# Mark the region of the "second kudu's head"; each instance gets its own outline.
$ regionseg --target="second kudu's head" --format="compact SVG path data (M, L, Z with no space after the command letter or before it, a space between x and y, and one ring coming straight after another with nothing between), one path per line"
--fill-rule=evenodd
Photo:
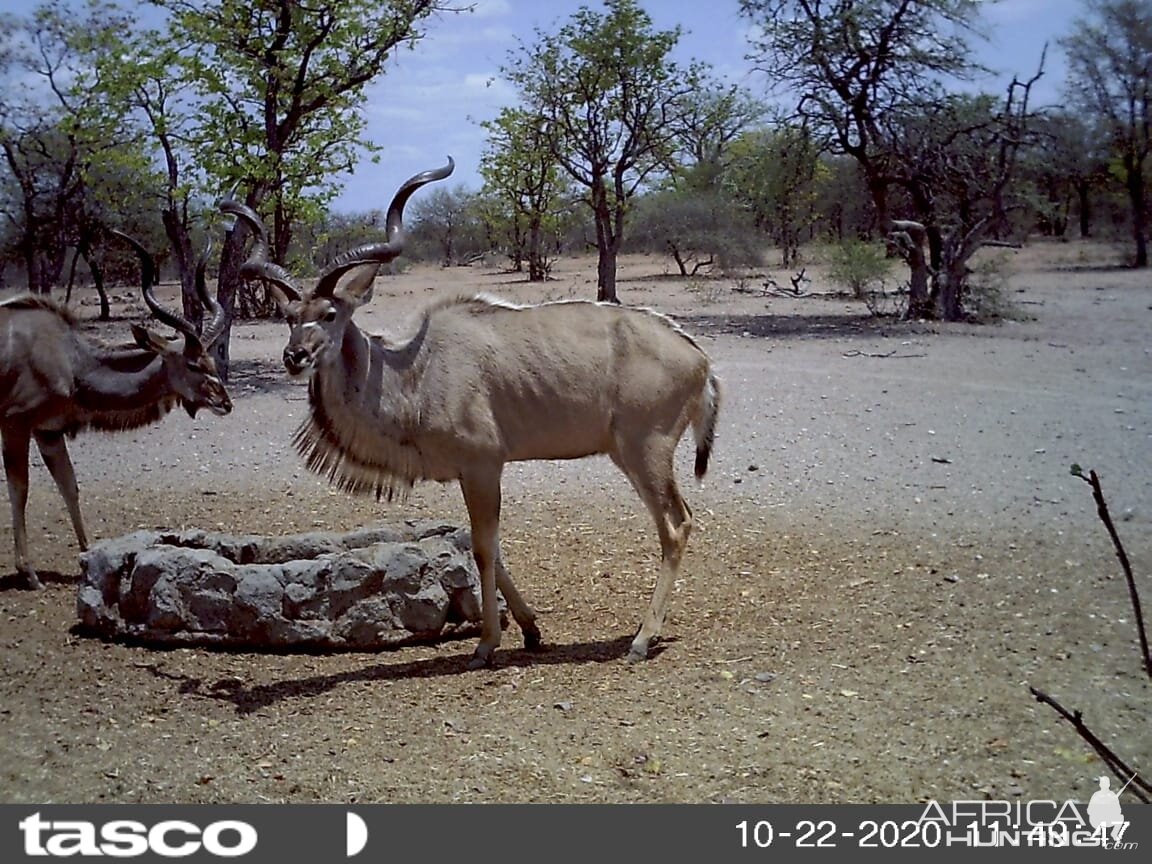
M386 241L364 245L341 254L320 276L315 286L307 293L284 268L269 261L268 232L259 216L244 204L230 199L220 202L221 211L245 221L256 238L247 261L240 268L241 277L247 279L261 278L265 281L290 328L289 340L283 352L284 365L292 378L305 379L310 377L328 356L336 356L354 311L371 299L375 278L380 267L400 255L404 247L403 209L410 196L424 184L450 176L455 166L450 156L446 166L414 175L399 188L389 207L386 220Z
M132 324L133 337L140 348L159 357L164 366L169 385L190 417L195 417L199 409L206 408L219 417L232 411L232 402L219 376L212 352L213 345L220 338L225 322L225 312L207 290L205 274L208 250L198 260L195 276L195 286L206 316L202 331L198 334L194 325L184 317L165 308L158 302L153 292L156 270L154 258L135 238L114 229L113 234L125 240L132 246L140 260L142 291L146 305L157 320L175 329L180 335L173 339L139 324Z

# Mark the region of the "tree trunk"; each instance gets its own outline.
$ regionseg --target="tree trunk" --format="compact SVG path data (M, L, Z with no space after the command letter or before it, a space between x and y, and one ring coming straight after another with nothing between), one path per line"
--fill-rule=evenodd
M1148 268L1147 219L1146 191L1142 164L1136 163L1127 167L1126 185L1130 201L1132 213L1132 230L1135 247L1135 257L1134 266L1138 268Z
M935 294L935 314L939 319L947 321L959 321L962 316L962 292L966 269L966 264L962 263L952 262L938 273Z
M111 320L109 299L105 285L102 268L96 259L88 254L85 249L84 257L93 279L94 286L100 301L99 321L107 321Z
M75 281L76 270L80 259L82 256L82 251L85 247L85 239L82 237L76 248L72 257L66 286L65 297L65 305L70 305Z
M912 319L931 317L933 310L929 291L930 269L925 253L926 230L920 223L903 220L895 220L890 223L889 241L909 266L909 299L906 317Z
M542 232L539 216L534 216L531 220L529 228L528 248L529 282L542 282L546 280L547 276L546 256L543 251Z
M930 279L930 273L922 249L908 261L910 270L909 293L909 303L906 317L910 319L930 318L931 308L929 287Z
M179 217L179 213L173 209L167 208L162 211L162 221L177 264L181 286L181 294L183 314L199 331L202 323L203 312L201 303L195 289L195 269L196 263L193 258L189 233L186 226Z
M1090 227L1090 185L1086 182L1079 182L1076 189L1078 204L1078 211L1080 238L1087 239L1091 236Z
M597 274L598 278L597 287L597 301L604 302L619 303L616 288L617 254L614 246L600 246L598 252Z
M616 290L616 282L618 235L613 229L614 224L613 213L609 205L607 193L601 184L593 187L592 196L598 255L597 274L597 301L619 303Z
M224 314L224 325L220 336L214 344L213 349L218 372L225 383L229 380L230 366L230 333L234 316L236 296L241 282L239 271L242 261L243 245L248 233L241 223L237 223L236 227L226 233L222 249L218 279L217 300Z

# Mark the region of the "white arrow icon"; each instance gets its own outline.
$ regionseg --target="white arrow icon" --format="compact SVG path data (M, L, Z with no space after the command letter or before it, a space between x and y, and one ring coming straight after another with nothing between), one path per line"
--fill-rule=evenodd
M352 857L360 853L366 846L368 839L368 829L363 819L354 813L346 812L346 832L347 838L346 853L347 857Z

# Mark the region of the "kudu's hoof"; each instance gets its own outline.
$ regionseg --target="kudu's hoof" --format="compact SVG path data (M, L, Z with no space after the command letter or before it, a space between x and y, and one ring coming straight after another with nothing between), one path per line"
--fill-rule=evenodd
M529 651L537 651L541 650L543 646L541 634L537 627L533 626L523 631L523 637L525 649Z
M495 648L485 648L482 646L476 649L472 657L467 664L467 670L472 671L492 667L494 660L495 652Z
M27 589L35 591L44 590L44 585L40 580L35 572L31 570L24 570L19 572L23 578Z

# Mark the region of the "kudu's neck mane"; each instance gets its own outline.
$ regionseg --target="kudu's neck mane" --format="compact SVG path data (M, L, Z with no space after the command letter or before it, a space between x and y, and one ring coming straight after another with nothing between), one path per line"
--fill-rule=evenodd
M155 353L140 349L125 348L93 355L91 364L76 379L75 402L84 410L73 432L88 428L105 431L122 431L152 424L168 414L180 401L168 386L162 359Z
M309 385L310 416L301 424L293 439L308 468L345 491L390 499L407 494L416 481L427 477L426 467L416 439L418 412L413 398L426 358L423 350L431 317L427 310L412 335L398 342L365 333L350 321L338 351L333 346L314 373Z

